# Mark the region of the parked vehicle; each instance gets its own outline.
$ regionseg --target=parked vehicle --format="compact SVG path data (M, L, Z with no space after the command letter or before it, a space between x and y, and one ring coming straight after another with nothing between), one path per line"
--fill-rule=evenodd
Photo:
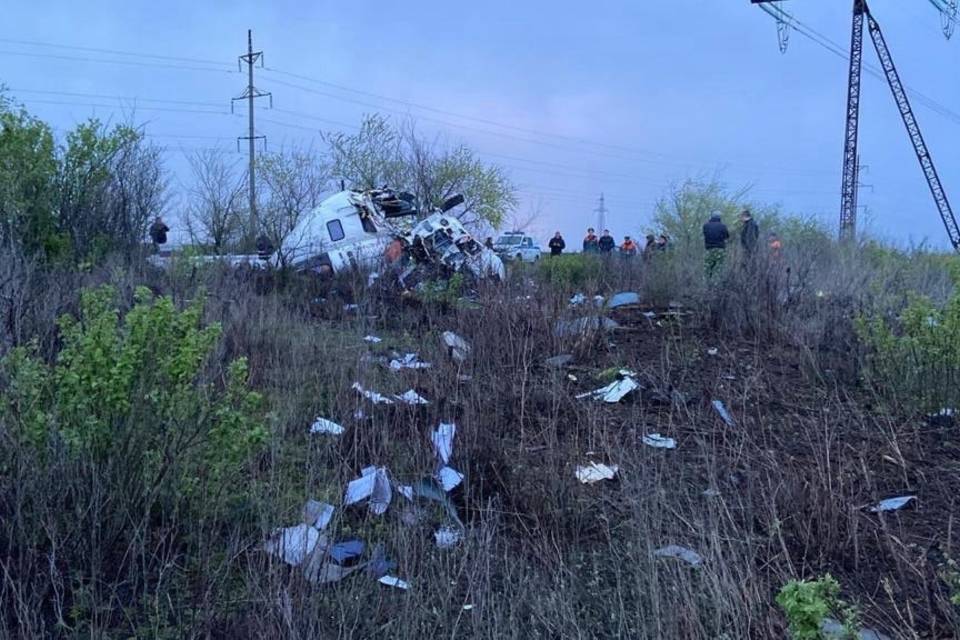
M542 256L542 250L537 241L531 236L523 232L517 231L512 232L505 232L498 238L494 244L494 250L502 259L523 262L536 262Z

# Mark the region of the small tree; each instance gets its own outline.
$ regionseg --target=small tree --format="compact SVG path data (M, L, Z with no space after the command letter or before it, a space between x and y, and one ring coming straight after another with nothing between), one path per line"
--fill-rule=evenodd
M222 253L237 240L243 225L245 191L247 187L246 172L238 170L238 161L227 161L222 154L215 150L203 150L187 156L193 175L193 183L188 192L190 200L187 209L186 221L189 232L195 242L210 242L216 254Z

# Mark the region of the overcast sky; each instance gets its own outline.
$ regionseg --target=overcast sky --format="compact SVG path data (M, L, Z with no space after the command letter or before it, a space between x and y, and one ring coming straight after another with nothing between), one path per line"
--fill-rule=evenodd
M356 126L364 113L379 111L397 118L415 117L422 132L468 143L490 161L504 165L522 191L521 213L540 208L537 230L544 238L559 228L574 243L595 220L599 194L606 195L608 225L617 236L647 232L655 201L683 178L719 178L735 190L749 185L751 199L781 204L785 211L816 216L837 226L846 92L846 61L794 31L786 55L779 53L775 21L747 0L629 0L577 3L489 0L485 2L303 2L71 1L5 2L0 23L0 82L33 112L62 131L93 115L118 122L136 106L135 120L169 149L168 162L180 185L188 180L182 155L195 147L218 147L236 153L235 136L245 134L245 112L230 115L229 99L243 90L247 77L237 73L236 56L246 50L246 29L253 28L255 49L264 49L267 70L257 71L257 87L273 93L275 110L258 112L258 132L269 137L269 146L319 144L317 131ZM949 112L914 103L915 111L948 193L960 205L960 34L947 42L930 0L870 0L906 84ZM865 73L861 125L861 161L866 167L860 201L868 210L867 227L886 239L946 246L945 233L886 83ZM846 0L789 0L783 4L799 21L848 48L851 3ZM140 54L134 56L64 47L88 47ZM864 62L877 66L876 54L868 43Z

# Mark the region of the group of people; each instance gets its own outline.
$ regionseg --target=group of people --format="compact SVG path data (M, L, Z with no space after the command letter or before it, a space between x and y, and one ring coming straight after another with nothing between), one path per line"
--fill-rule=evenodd
M625 236L623 242L618 245L609 230L605 229L602 235L597 236L593 228L588 228L582 244L582 253L601 254L612 254L615 249L622 255L626 257L638 255L641 251L638 243L629 236ZM666 251L669 244L669 239L664 233L659 235L649 234L646 237L646 243L642 251L645 258L651 256L658 251ZM548 243L550 254L554 256L562 254L567 245L558 230Z
M727 242L730 238L729 230L723 222L719 213L714 213L703 226L704 245L706 250L705 261L705 269L707 276L711 278L717 274L725 262ZM740 215L741 228L739 238L745 260L744 265L751 264L756 256L759 244L760 232L759 227L748 209L744 209ZM782 243L777 234L771 231L768 236L768 249L770 258L775 260L780 258L782 247Z

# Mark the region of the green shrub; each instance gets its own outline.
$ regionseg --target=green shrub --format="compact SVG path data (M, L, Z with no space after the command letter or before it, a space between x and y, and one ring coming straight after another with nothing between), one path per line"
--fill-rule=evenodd
M564 254L539 260L535 266L537 277L541 280L555 286L567 288L575 288L582 287L588 282L597 280L600 276L602 271L601 257L587 254Z
M857 638L858 616L856 610L839 598L840 584L828 574L817 580L792 580L782 587L776 599L777 604L781 607L786 615L791 636L795 640L819 640L825 637L821 628L826 617L833 617L841 621L845 631L844 636L850 638Z

